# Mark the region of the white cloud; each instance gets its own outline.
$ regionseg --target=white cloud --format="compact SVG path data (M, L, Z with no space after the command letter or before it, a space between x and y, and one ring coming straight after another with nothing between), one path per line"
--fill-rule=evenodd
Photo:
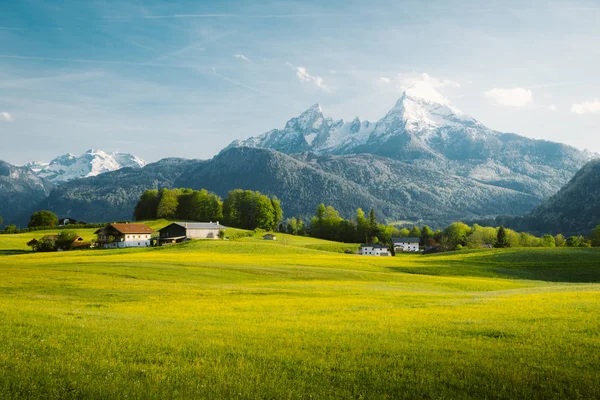
M440 79L432 76L426 73L419 73L413 72L411 73L402 73L398 74L398 79L400 88L404 90L410 87L419 86L425 86L430 87L434 89L439 89L449 87L459 88L460 84L455 81L447 79Z
M591 113L600 113L600 100L596 99L592 101L587 101L577 104L573 104L571 108L571 112L580 115Z
M555 105L551 105L547 107L548 110L553 111L553 112L558 111L558 107Z
M389 84L391 83L391 79L386 77L380 77L379 80L380 83Z
M531 103L532 103L533 95L531 90L517 87L518 88L506 89L502 89L494 88L489 90L484 93L485 97L486 97L492 100L497 104L502 106L519 107L523 107Z
M6 112L1 112L0 115L0 120L11 121L15 120L14 119L12 115L10 113Z
M330 87L325 84L323 78L318 76L314 76L310 75L305 67L296 67L296 75L301 82L307 82L312 83L320 89L324 91L329 93L332 91Z
M242 54L235 54L234 57L243 61L250 63L252 61L249 58Z

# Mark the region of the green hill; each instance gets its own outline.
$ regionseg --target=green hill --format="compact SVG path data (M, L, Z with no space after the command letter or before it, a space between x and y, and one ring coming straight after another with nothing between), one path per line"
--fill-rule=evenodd
M365 257L322 250L341 245L314 239L281 236L277 242L263 241L257 235L228 241L197 241L160 248L120 250L96 250L0 256L0 397L9 398L292 398L598 398L600 307L600 252L596 249L516 249L461 252L430 256ZM10 238L21 243L28 233ZM0 244L11 250L2 234Z

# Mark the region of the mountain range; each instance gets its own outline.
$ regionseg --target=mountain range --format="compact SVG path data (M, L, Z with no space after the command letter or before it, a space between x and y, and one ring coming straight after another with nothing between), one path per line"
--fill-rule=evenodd
M352 216L358 207L375 209L380 219L403 223L428 223L437 227L456 220L489 217L504 214L516 216L530 212L555 193L584 165L596 155L563 144L526 138L515 134L495 131L465 114L432 88L418 86L406 90L391 110L377 122L362 121L358 118L348 122L325 117L320 106L316 105L288 121L282 129L275 129L250 139L235 141L210 160L165 159L145 166L134 156L129 157L130 165L111 172L102 173L89 162L57 162L56 165L76 165L69 173L59 167L38 171L34 176L43 181L54 180L56 187L34 207L51 209L60 215L93 221L130 219L138 196L146 189L179 187L205 188L223 196L235 188L258 190L281 199L286 216L311 216L320 202L332 205L344 216ZM86 178L68 179L85 173ZM15 212L5 213L5 218L15 216Z
M69 153L62 155L49 162L30 162L24 166L30 169L38 176L46 179L54 183L61 183L76 179L94 176L104 173L118 170L125 167L140 168L147 164L146 162L137 156L127 153L114 152L108 153L101 150L91 149L80 155L76 155Z

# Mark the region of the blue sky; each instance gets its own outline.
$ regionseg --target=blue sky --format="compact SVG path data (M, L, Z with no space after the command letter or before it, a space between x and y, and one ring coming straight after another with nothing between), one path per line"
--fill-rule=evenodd
M134 153L151 162L167 156L210 158L233 140L246 138L284 125L286 121L316 103L321 103L325 114L334 118L378 120L393 106L407 80L428 79L457 106L492 129L562 142L600 152L600 4L596 1L424 1L130 1L3 0L0 6L0 159L18 164L33 160L47 161L64 152L81 153L90 148Z

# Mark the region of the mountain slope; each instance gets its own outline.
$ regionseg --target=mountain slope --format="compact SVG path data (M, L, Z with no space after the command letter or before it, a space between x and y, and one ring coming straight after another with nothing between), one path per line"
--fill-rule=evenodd
M147 189L172 188L175 180L187 170L192 169L204 161L171 158L161 160L155 163L149 164L142 168L125 168L93 177L82 179L76 179L59 185L51 193L48 198L40 202L38 207L51 210L61 217L73 217L90 222L101 222L132 219L133 210L141 194Z
M271 150L252 148L231 148L194 170L181 176L174 185L181 187L206 188L224 196L230 190L241 187L279 196L287 216L311 216L319 203L331 204L346 217L353 216L357 208L374 208L382 219L420 221L440 225L457 219L479 215L494 215L498 212L524 212L533 208L538 202L533 196L476 182L462 177L447 177L426 166L406 163L368 154L343 156L327 155L318 156L306 153L292 157ZM428 185L419 184L427 180Z
M276 195L281 201L286 216L312 216L320 202L332 205L345 216L353 215L358 207L373 207L382 215L396 215L402 212L401 206L373 196L358 184L322 170L317 166L312 166L287 155L272 150L252 148L231 148L191 171L182 175L174 184L178 187L189 187L195 189L205 188L218 194L223 197L231 190L239 188L257 190L270 195Z
M29 168L23 167L17 167L0 160L0 216L3 217L5 224L18 223L22 224L27 222L28 213L31 212L40 201L48 196L54 185L50 182L35 175ZM26 214L22 219L18 217L24 214Z
M39 176L55 183L60 183L69 181L75 179L94 176L104 173L118 170L125 167L140 168L146 164L145 161L134 155L126 153L115 152L109 153L99 150L90 149L85 153L78 156L68 153L58 157L48 163L38 162L31 162L25 166L30 168Z
M461 111L432 87L425 85L419 85L406 90L392 109L381 119L375 123L361 122L358 118L351 122L337 121L324 117L320 106L315 105L298 117L290 120L282 130L273 130L262 135L242 141L235 141L227 148L248 146L273 149L288 154L310 152L320 155L372 154L410 163L423 162L433 166L435 170L448 176L460 176L493 186L516 190L533 196L541 200L555 193L587 162L592 158L592 154L562 144L526 138L521 136L493 131Z
M556 194L550 198L532 212L524 217L521 223L523 227L536 232L574 234L587 234L595 227L600 224L600 160L594 160L587 164Z

